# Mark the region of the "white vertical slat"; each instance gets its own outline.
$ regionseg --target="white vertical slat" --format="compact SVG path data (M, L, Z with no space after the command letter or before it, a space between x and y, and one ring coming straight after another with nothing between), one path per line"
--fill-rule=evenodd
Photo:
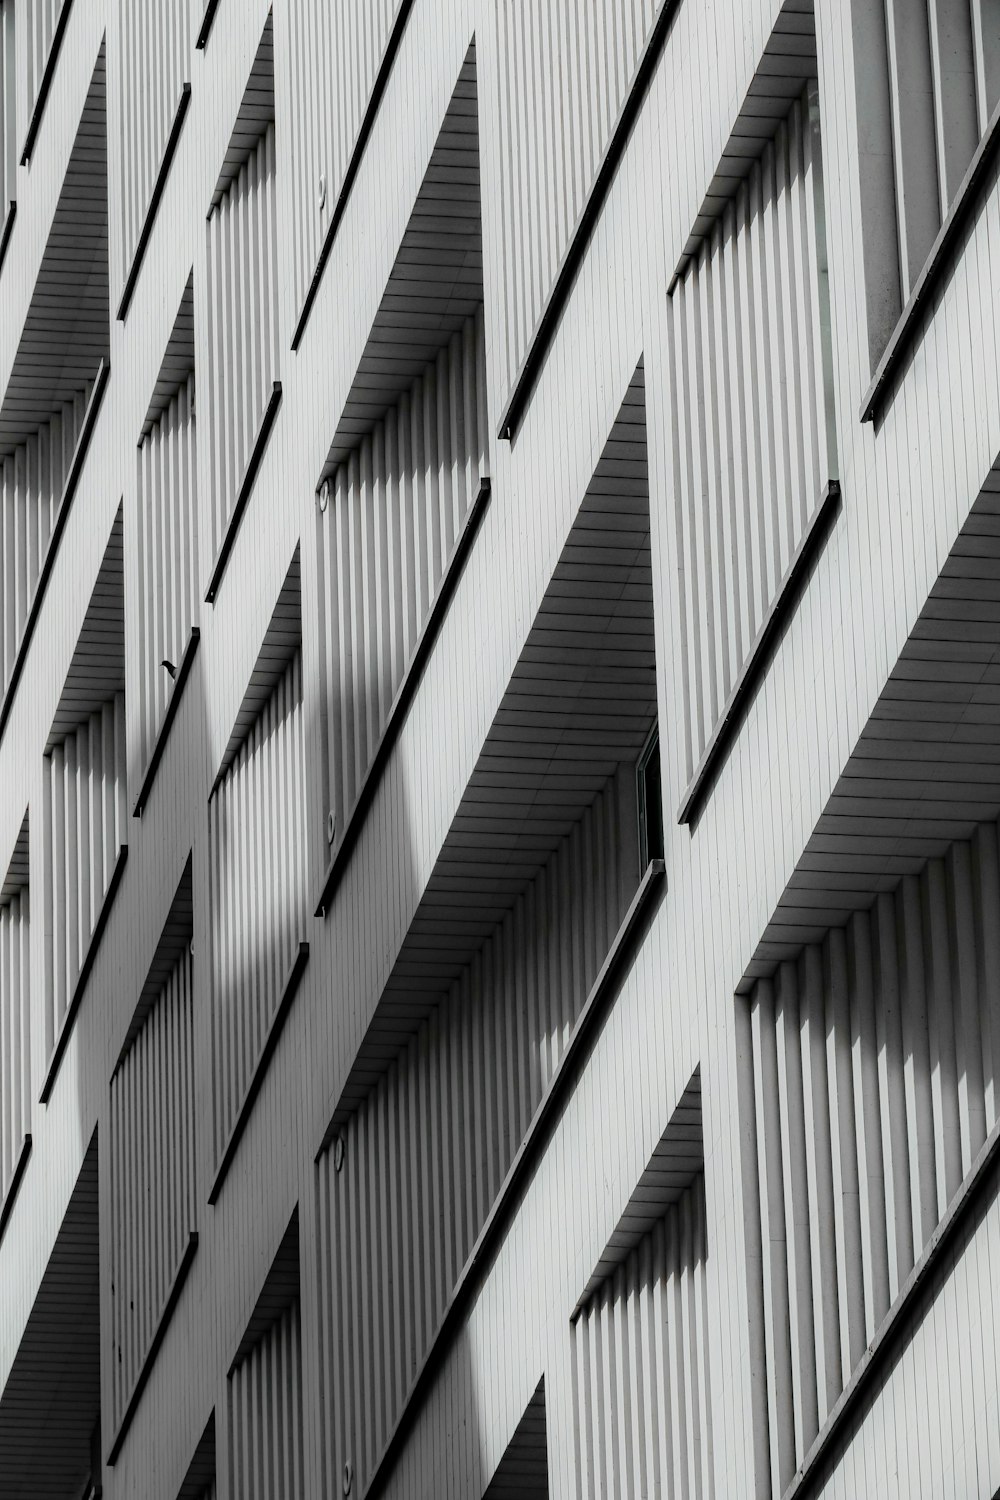
M338 836L349 816L464 521L488 469L488 437L485 424L485 342L482 309L453 338L329 481L330 502L318 518L321 654L329 752L325 784L327 810L333 812Z
M214 1147L219 1158L245 1093L298 946L306 930L307 876L301 652L296 652L210 802L213 1039L215 1076Z
M322 1156L317 1170L320 1234L320 1356L323 1492L332 1492L349 1461L362 1493L436 1332L456 1281L562 1055L573 1023L631 898L619 845L622 828L621 798L633 794L628 779L612 779L386 1072L347 1125L344 1168L338 1173L334 1147Z
M145 769L170 698L171 678L161 663L166 659L177 668L198 614L198 528L195 385L193 374L171 399L162 416L142 441L138 456L137 544L139 577L139 639L140 683L139 748L140 774Z
M765 1343L775 1497L785 1488L937 1227L997 1119L1000 1052L997 1017L1000 1006L1000 859L996 824L985 824L969 843L956 843L848 923L756 985L750 998L757 1149L760 1163L765 1302Z
M818 113L807 89L707 237L668 300L669 368L673 409L672 473L677 546L683 564L678 590L688 778L693 773L777 593L778 585L836 466L829 421L826 262Z
M213 312L208 364L209 417L212 447L209 563L217 557L279 368L277 297L277 237L274 124L269 125L208 219L208 299Z
M644 44L664 0L596 0L584 6L573 0L555 0L546 6L525 6L518 0L497 0L494 10L497 51L501 60L498 78L498 122L503 147L499 185L503 242L503 328L506 341L499 360L504 382L499 405L504 406L585 203L615 123L627 97Z
M236 1366L229 1379L230 1471L231 1500L302 1500L305 1494L300 1309L296 1299Z
M31 1129L31 1033L29 935L30 908L29 889L25 885L0 910L0 1204L6 1195L23 1142Z
M193 1074L193 965L190 947L186 947L154 1002L112 1080L110 1095L112 1185L112 1427L118 1428L196 1221Z
M52 748L45 759L43 793L46 983L45 1004L45 1056L50 1058L78 978L125 833L125 800L126 786L124 694L120 692Z
M708 1242L704 1177L701 1173L584 1307L572 1329L577 1489L580 1496L699 1496L709 1500L715 1493L708 1390L707 1283Z
M122 136L122 166L120 235L121 263L126 272L131 264L188 70L191 47L190 0L158 0L151 4L136 4L131 0L119 0L118 9Z
M305 298L334 207L337 203L375 80L401 0L343 0L333 8L319 0L296 0L288 7L290 91L297 104L290 122L293 133L292 161L293 243L293 306L297 315Z
M55 415L10 455L0 460L0 562L2 569L0 588L0 688L9 681L61 502L66 475L77 441L90 394L90 385L75 400L65 403Z

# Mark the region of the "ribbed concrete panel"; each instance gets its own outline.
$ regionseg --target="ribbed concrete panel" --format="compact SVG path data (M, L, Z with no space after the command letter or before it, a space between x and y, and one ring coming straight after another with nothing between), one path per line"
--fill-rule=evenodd
M154 4L136 4L131 0L117 0L119 34L118 49L120 75L122 137L121 168L120 262L126 275L131 267L185 82L190 78L192 0L159 0Z
M337 204L379 69L397 16L405 0L348 0L332 8L319 0L296 0L288 6L289 48L289 88L299 104L292 119L292 195L294 216L293 309L299 316L333 212Z
M16 199L17 132L16 109L17 85L15 39L15 0L0 0L0 227L4 221L10 201Z
M207 556L208 567L216 560L256 443L279 369L276 166L274 124L269 124L257 138L211 213L207 227L208 255L208 415L211 438L210 469L212 484Z
M300 1313L297 1296L239 1361L230 1374L228 1385L230 1440L230 1500L305 1500Z
M166 711L176 673L198 615L199 595L197 456L195 412L195 378L191 373L173 395L164 411L140 443L137 464L137 541L139 584L138 638L140 685L138 762L140 775L144 772Z
M92 382L102 360L108 360L110 346L108 283L107 153L105 114L105 49L102 44L79 124L9 379L0 404L0 455L10 455ZM35 14L30 4L23 12L27 24Z
M515 1431L485 1495L483 1500L549 1500L545 1391L543 1379L539 1384Z
M750 999L755 1118L744 1123L757 1136L763 1246L763 1290L772 1472L775 1496L787 1485L956 1195L1000 1113L1000 863L997 825L991 821L882 895L874 905L756 985Z
M708 1239L704 1177L701 1173L592 1297L574 1324L572 1366L577 1448L576 1467L582 1494L595 1500L606 1495L697 1496L710 1500L715 1494L709 1364Z
M929 855L942 856L953 841L970 837L975 826L1000 812L1000 717L996 702L995 639L1000 610L1000 467L991 469L884 683L871 714L849 756L748 965L743 988L799 953L804 943L819 941L830 926L843 924L853 910L869 908L878 893L893 890L902 875L918 873Z
M118 1067L111 1083L112 1245L112 1425L116 1429L123 1416L196 1223L195 1182L193 1018L193 966L190 945L179 958Z
M324 475L343 462L449 342L479 310L484 298L476 50L474 40L466 54L346 401L338 419Z
M475 767L333 1113L336 1119L359 1104L386 1064L473 957L521 892L580 818L619 765L633 766L656 714L644 380L641 366L632 378ZM635 819L635 799L621 813Z
M124 605L121 515L119 511L55 714L45 749L42 783L43 866L42 876L45 983L44 1057L50 1063L77 995L77 985L95 932L99 927L106 896L119 872L119 851L126 842L126 737L124 681Z
M221 1158L306 927L307 879L304 746L301 651L295 651L214 793L209 808L213 1070L214 1076L214 1149L216 1162Z
M704 1167L704 1146L700 1067L688 1083L663 1133L637 1182L594 1268L578 1302L576 1312L581 1311L598 1291L651 1233L670 1207L678 1201Z
M0 1404L0 1466L5 1500L57 1500L91 1494L88 1486L101 1401L101 1347L99 1301L98 1148L96 1134L90 1144L55 1240L23 1335L16 1350Z
M32 1095L31 1072L31 1003L29 930L30 914L29 887L26 883L11 894L5 891L5 898L0 905L0 1205L4 1201L11 1186L25 1140L30 1132Z
M346 1125L318 1164L321 1284L321 1404L324 1415L322 1483L328 1492L349 1462L363 1493L433 1340L460 1274L549 1083L635 888L635 852L621 846L632 831L623 808L635 795L627 768L607 785L451 986Z
M19 10L22 18L24 71L23 103L20 89L18 93L19 131L19 152L23 149L29 121L35 108L61 16L72 0L22 0Z
M319 571L321 676L328 741L324 805L334 824L326 833L334 848L344 830L472 504L489 469L485 339L481 308L451 340L323 487L317 524Z
M65 485L94 387L89 380L74 399L66 403L0 462L0 546L3 558L2 616L0 622L2 641L2 688L9 682L63 499Z
M498 358L504 381L497 402L504 406L575 228L630 87L641 52L663 0L600 0L582 7L573 0L557 0L544 6L525 6L518 0L499 0L494 9L495 44L500 61L497 104L500 135L504 145L499 177L503 243L503 345Z
M685 750L687 775L690 780L746 663L751 659L780 587L830 481L837 474L818 93L814 83L803 93L687 266L668 301L668 350L672 409L671 476L678 552L683 561L677 591L686 715Z

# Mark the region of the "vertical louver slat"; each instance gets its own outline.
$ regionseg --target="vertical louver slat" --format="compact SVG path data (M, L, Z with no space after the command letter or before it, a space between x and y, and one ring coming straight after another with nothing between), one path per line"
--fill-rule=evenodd
M289 62L292 93L300 105L295 113L292 190L294 222L293 306L296 314L301 310L346 173L401 0L343 0L334 7L312 0L295 0L289 7Z
M212 325L209 342L209 408L212 440L211 561L217 557L278 374L277 243L274 124L269 125L212 213L208 225L209 299Z
M318 522L323 677L329 728L325 791L338 835L348 819L463 523L488 469L485 388L485 342L482 309L453 338L330 480L330 502Z
M701 1173L585 1306L573 1327L573 1384L576 1413L576 1469L583 1496L627 1495L711 1497L714 1493L708 1359L707 1225L704 1177Z
M52 748L46 757L43 787L43 814L45 861L44 888L44 919L46 974L45 1005L45 1056L51 1057L83 963L124 838L126 781L124 693L119 693Z
M632 787L612 779L389 1068L347 1125L343 1168L338 1173L336 1147L322 1155L317 1169L320 1233L320 1348L324 1492L333 1493L349 1461L362 1494L443 1316L446 1304L561 1056L583 1003L630 899L620 849L620 800Z
M210 803L213 1021L215 1077L214 1142L217 1160L228 1138L306 926L307 873L301 652L296 653L255 723Z
M301 1500L305 1493L300 1310L297 1298L233 1370L229 1379L229 1399L231 1494L234 1500L268 1500L277 1495L284 1500Z
M122 1419L196 1222L193 1086L193 965L190 948L186 946L117 1069L111 1084L112 1240L112 1424L116 1429Z
M23 1143L30 1130L31 1116L31 1065L29 923L30 913L29 890L25 885L0 910L0 1204L10 1186Z
M66 403L49 421L8 456L0 460L0 561L3 569L0 602L0 692L9 682L62 498L64 483L92 390L89 385L75 400Z
M687 774L691 777L778 593L778 587L836 468L831 436L826 267L818 120L814 94L807 90L708 235L668 299L668 349L672 406L672 475L678 553Z
M619 113L627 97L643 47L664 0L598 0L583 6L572 0L554 0L545 6L525 6L518 0L496 0L495 17L499 93L498 118L502 150L500 196L503 241L504 385L499 405L504 406L579 219Z
M1000 1064L1000 861L997 826L980 825L970 843L958 843L839 929L756 985L750 1000L754 1097L764 1255L764 1319L775 1496L784 1490L935 1231L997 1119Z
M138 458L138 499L137 520L140 594L139 627L141 687L140 716L140 772L145 769L169 701L172 680L162 663L165 659L177 668L198 615L197 482L195 403L195 382L192 374L171 399L165 411L141 443Z
M17 90L15 39L15 0L0 0L0 227L5 219L8 205L16 196L17 130L16 104Z

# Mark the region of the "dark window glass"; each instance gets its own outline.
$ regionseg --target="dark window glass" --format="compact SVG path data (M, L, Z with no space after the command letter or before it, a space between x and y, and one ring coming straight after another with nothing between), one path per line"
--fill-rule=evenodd
M644 870L651 859L663 859L664 852L658 723L654 724L637 762L637 780L640 868Z

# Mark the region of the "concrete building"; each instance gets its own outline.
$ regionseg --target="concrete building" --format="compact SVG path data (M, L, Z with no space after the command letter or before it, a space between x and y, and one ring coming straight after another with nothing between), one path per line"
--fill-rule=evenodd
M991 1497L1000 1489L1000 158L1000 14L991 0L280 0L0 0L0 1495L5 1500L317 1500L332 1497Z

